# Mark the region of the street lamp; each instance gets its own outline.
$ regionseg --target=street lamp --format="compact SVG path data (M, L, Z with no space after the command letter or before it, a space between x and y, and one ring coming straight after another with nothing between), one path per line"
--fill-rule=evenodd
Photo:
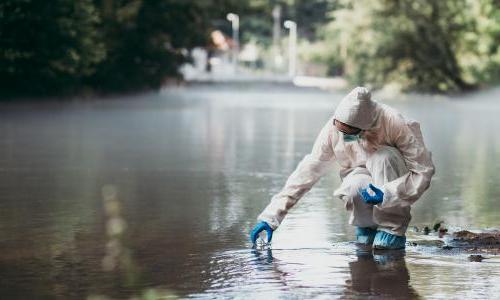
M232 56L232 60L234 72L236 72L237 68L239 49L239 16L236 14L232 13L228 13L226 17L228 21L230 21L232 25L232 38L234 43Z
M276 4L272 11L273 21L273 44L272 49L274 66L277 70L282 65L283 59L282 54L280 50L281 30L281 6Z
M288 47L289 61L288 72L289 76L293 77L296 73L297 57L297 23L293 21L287 19L284 23L284 27L288 29L289 29L289 43Z

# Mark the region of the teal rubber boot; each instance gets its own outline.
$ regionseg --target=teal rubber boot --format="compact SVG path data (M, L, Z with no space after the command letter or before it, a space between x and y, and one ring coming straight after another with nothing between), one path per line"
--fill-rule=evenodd
M377 233L377 230L373 228L365 227L356 227L355 231L356 237L357 242L364 245L370 245L372 244Z
M377 231L373 243L373 248L375 249L386 250L392 250L405 249L406 241L406 237L404 236L400 236L394 235L384 231Z

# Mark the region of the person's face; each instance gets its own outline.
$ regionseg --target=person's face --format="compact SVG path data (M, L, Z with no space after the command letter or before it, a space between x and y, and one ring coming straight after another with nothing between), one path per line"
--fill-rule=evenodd
M334 121L333 121L336 128L343 133L349 135L356 135L360 134L362 130L358 128L350 126L346 124L334 119Z

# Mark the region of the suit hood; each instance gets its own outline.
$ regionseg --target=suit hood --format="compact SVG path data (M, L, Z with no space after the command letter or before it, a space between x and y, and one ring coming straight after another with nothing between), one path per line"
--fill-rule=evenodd
M371 98L371 92L365 87L356 87L346 96L340 102L335 111L334 118L339 121L353 127L359 128L363 130L368 130L374 125L378 114L378 103Z

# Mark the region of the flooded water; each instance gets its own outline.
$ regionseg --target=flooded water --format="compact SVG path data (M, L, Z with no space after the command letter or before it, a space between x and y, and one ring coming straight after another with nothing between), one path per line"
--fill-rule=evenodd
M159 94L109 100L61 103L40 103L2 104L0 111L0 294L2 299L126 299L139 296L145 299L168 298L292 298L363 298L496 299L500 293L500 258L492 256L482 262L469 262L467 253L449 253L432 246L408 246L405 253L374 253L356 247L352 241L355 235L341 201L331 196L340 180L335 172L321 180L294 208L274 235L272 250L253 250L247 238L257 216L284 183L299 161L311 148L317 133L332 113L342 94L278 86L236 86L203 86L166 90ZM442 220L451 226L474 229L500 228L500 134L500 90L458 98L410 96L402 101L384 101L421 122L426 142L432 152L437 171L430 189L413 207L411 225L420 227ZM409 232L409 240L423 239L419 233Z

